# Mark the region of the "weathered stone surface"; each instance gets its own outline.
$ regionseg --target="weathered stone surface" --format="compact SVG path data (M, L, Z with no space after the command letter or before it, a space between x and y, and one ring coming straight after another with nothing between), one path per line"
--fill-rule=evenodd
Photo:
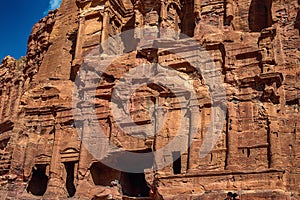
M300 62L299 1L259 0L214 0L146 0L142 1L116 0L63 0L61 8L52 12L34 26L28 42L27 57L17 61L10 57L4 58L0 67L0 199L200 199L224 199L228 191L237 192L241 199L300 199L300 157L299 94ZM213 63L216 69L209 74L216 82L218 73L226 93L226 116L217 142L212 150L203 157L199 157L199 153L206 138L213 134L208 127L215 117L213 110L218 92L211 88L204 76L197 72L197 67L204 68ZM105 155L102 162L125 163L141 167L145 171L136 174L122 171L105 165L97 160L97 156ZM193 40L209 54L197 66L193 66L191 61L199 56L193 52L193 47L183 48ZM127 86L148 81L147 76L163 77L163 84L153 83L141 85L130 95ZM116 147L106 154L107 144L98 144L98 127L102 128L105 138ZM116 39L113 45L104 43L114 35L134 28L143 28L128 33L127 38ZM147 154L146 160L129 159L125 151ZM103 63L105 59L109 60L113 51L122 51L123 55L109 63ZM93 153L83 140L93 141L97 151ZM158 48L149 48L152 36L158 37L156 44ZM180 85L191 86L197 95L193 96ZM175 138L181 139L167 150L166 146ZM106 69L97 68L98 63L107 64ZM175 33L182 33L191 38L178 37ZM88 109L94 104L95 115ZM166 66L177 71L170 74ZM90 98L91 91L95 91L95 98ZM160 31L160 27L175 31ZM124 104L123 99L131 101L129 105ZM158 40L161 36L172 40ZM137 44L142 48L132 51ZM135 125L125 117L129 115ZM99 62L100 53L105 56ZM194 135L192 127L198 127ZM99 52L99 44L103 45Z

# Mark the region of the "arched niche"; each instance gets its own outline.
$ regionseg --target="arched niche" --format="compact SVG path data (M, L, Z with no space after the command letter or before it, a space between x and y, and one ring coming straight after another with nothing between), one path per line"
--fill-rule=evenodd
M272 0L252 0L250 6L248 16L248 20L249 28L251 32L259 32L263 29L271 26L273 22L272 21L272 14L271 10L272 4Z
M64 165L65 171L65 187L68 193L69 198L74 196L76 192L76 188L74 183L75 179L75 169L77 168L77 164L79 160L79 150L75 148L71 147L70 147L63 149L60 153L61 157L61 161Z
M180 31L181 19L181 10L180 5L179 5L175 3L170 3L167 7L167 19L166 19L168 26L168 28L174 29L177 33L178 32Z
M40 165L35 165L35 166L32 170L32 175L27 188L27 192L32 194L36 196L43 196L47 189L48 181L49 179L47 175L46 174L46 169L47 165L42 165L38 164Z
M68 194L69 197L73 197L74 196L76 192L76 188L74 183L75 175L75 166L76 162L65 162L64 165L66 172L66 182L65 186L67 190Z
M181 5L182 7L181 12L185 14L181 16L181 33L182 33L190 37L193 37L196 24L195 23L195 13L193 12L195 9L195 5L194 0L180 0Z

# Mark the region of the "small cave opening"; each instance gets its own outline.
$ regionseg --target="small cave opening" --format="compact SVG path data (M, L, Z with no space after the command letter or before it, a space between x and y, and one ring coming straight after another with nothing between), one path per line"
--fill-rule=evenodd
M113 181L118 181L122 190L123 195L130 199L131 198L137 199L142 198L148 198L150 194L150 187L148 186L144 172L147 169L151 169L153 165L153 161L154 157L152 150L147 148L139 150L127 152L117 152L112 156L106 158L106 162L115 162L119 165L134 166L132 167L139 166L131 172L122 171L115 169L100 162L96 162L92 164L90 168L91 176L95 185L107 186L111 186ZM129 153L141 153L141 156L135 156Z
M181 155L180 151L174 151L176 152L172 152L173 162L173 173L176 174L180 174L181 172L181 164L182 166L181 161Z
M76 188L74 184L74 175L75 163L77 162L68 162L64 163L64 164L67 175L66 180L66 186L65 184L69 197L73 197L74 196L76 192Z
M121 172L106 165L100 162L96 162L91 165L90 170L92 178L93 181L95 185L110 186L112 181L116 180L120 180Z
M46 191L48 183L49 178L48 177L46 174L46 169L47 165L36 165L32 170L32 176L30 180L27 188L27 192L32 194L36 196L43 196Z
M145 149L132 151L130 152L135 153L141 154L140 158L133 159L122 155L123 163L127 163L128 166L130 162L132 166L138 165L140 169L141 168L144 169L143 172L125 172L121 172L121 176L120 183L122 187L122 190L123 194L129 197L138 198L149 197L150 195L150 187L148 186L144 172L144 170L149 169L151 169L153 165L154 155L152 151L152 149L148 148Z
M122 190L123 194L132 197L149 197L150 188L148 186L145 178L145 174L143 173L132 173L122 172L121 175L121 182Z
M5 150L9 142L10 138L6 138L8 139L1 140L0 143L0 150Z
M249 10L248 17L249 28L251 32L259 32L263 29L271 26L273 22L272 19L272 11L271 13L272 1L270 0L252 0L250 6Z
M181 32L189 37L193 37L194 35L194 30L196 26L195 21L195 16L193 11L194 9L194 0L180 0L180 2L182 6L182 13L184 13L184 15L182 15L181 22Z
M251 151L249 150L251 149L247 148L247 156L249 159Z

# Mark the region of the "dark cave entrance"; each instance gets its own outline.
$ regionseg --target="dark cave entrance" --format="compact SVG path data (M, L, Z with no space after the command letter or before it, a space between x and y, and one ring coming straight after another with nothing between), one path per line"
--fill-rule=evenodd
M181 19L181 32L186 35L190 37L193 37L194 35L194 30L196 25L195 24L195 16L193 11L194 9L194 0L180 0L180 2L182 6L182 13L184 13L184 14Z
M122 172L121 175L121 183L123 194L127 196L134 197L149 197L150 188L148 186L145 179L145 174L143 173L130 173Z
M100 162L94 162L90 168L92 179L95 185L110 186L111 186L111 182L115 180L120 180L121 172L108 166L107 166Z
M173 162L173 173L176 174L180 174L181 172L181 164L182 166L181 161L181 155L180 151L174 151L176 152L172 152Z
M147 184L144 173L139 173L123 172L112 168L100 162L96 162L91 165L90 170L92 179L95 185L107 186L111 186L113 181L117 180L119 182L122 189L123 195L127 196L128 198L149 197L150 189ZM126 152L119 152L115 154L111 159L115 160L120 165L124 165L139 166L138 168L147 169L152 169L154 156L151 149L144 149L142 150L132 152L135 153L147 153L142 155L140 159L132 159L132 156L127 156ZM108 160L111 158L107 158Z
M263 29L271 26L273 22L272 21L272 11L271 13L272 1L270 0L252 0L251 2L249 11L248 16L249 16L248 19L249 27L250 31L255 32L259 32Z
M27 188L27 192L37 196L43 196L46 191L48 182L48 177L46 174L46 169L47 165L36 165L32 170L32 176L31 180L30 180Z
M145 174L143 173L137 173L121 172L121 176L120 183L122 187L122 191L124 195L131 197L149 197L150 195L150 188L147 183L146 181ZM142 166L143 169L150 169L153 165L154 155L151 148L148 149L145 149L136 151L132 151L130 152L137 153L141 153L143 156L142 160L133 160L127 159L127 162L132 163L135 165ZM126 163L125 159L123 162ZM126 157L123 158L126 159Z
M69 197L73 197L74 196L76 192L76 188L74 184L74 176L75 162L65 162L64 164L67 175L66 180L66 186L65 184Z

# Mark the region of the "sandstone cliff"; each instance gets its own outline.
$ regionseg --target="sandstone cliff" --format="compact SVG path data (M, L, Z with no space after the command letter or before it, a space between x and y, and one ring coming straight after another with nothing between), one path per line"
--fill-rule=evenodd
M4 58L0 67L0 198L5 199L204 199L224 199L228 191L239 193L240 199L300 199L300 123L299 119L300 93L300 2L296 0L150 0L63 0L60 8L39 21L33 28L28 44L27 56L18 61L10 57ZM114 37L122 32L127 34ZM123 166L131 166L123 171ZM129 87L135 88L130 93Z

